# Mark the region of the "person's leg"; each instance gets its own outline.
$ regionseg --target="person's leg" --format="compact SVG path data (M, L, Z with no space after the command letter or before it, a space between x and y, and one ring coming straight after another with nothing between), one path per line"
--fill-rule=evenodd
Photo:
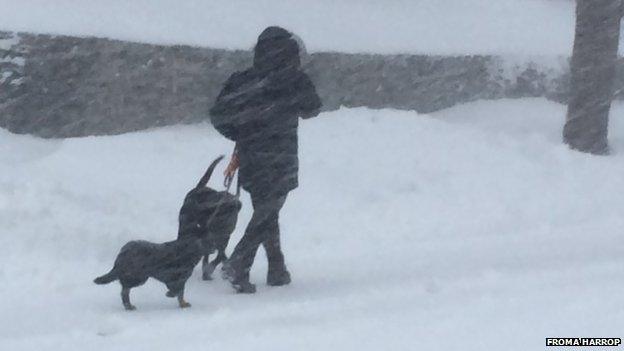
M290 283L290 275L286 268L284 256L281 247L280 240L279 217L279 213L278 211L269 224L268 233L268 238L262 243L266 253L268 263L267 284L273 286L278 286L285 285Z
M239 292L251 292L255 291L255 287L249 283L249 272L254 260L256 252L260 244L266 241L272 230L277 222L277 216L285 200L285 196L275 197L261 197L251 194L254 211L243 237L236 246L228 262L227 267L224 268L225 274Z
M275 223L272 223L271 228L268 239L262 243L265 250L269 267L269 270L273 269L277 269L285 266L285 262L283 253L281 249L280 240L280 234L278 221L275 221Z

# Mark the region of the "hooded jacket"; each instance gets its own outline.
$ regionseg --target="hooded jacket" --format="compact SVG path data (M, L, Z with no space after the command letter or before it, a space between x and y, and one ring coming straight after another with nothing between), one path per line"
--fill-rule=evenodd
M211 123L222 135L235 142L240 163L239 178L243 188L253 194L282 196L298 186L298 117L307 118L315 116L320 112L321 102L310 79L301 69L298 44L291 33L279 27L269 27L262 32L255 47L253 66L246 70L234 73L225 83L223 88L210 111Z

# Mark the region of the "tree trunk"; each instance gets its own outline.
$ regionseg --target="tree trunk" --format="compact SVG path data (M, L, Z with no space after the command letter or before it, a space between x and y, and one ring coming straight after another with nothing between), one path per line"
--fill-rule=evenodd
M609 112L612 98L620 29L620 24L622 4L622 0L577 0L576 13L576 29L573 52L571 62L571 93L566 121L563 132L564 142L574 149L595 154L607 154L609 150L607 141Z

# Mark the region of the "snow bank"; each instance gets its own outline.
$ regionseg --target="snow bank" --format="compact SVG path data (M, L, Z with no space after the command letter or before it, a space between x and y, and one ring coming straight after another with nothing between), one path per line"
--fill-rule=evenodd
M95 36L152 43L183 44L224 48L248 49L253 45L260 31L268 25L283 25L302 37L309 51L451 54L491 54L514 53L545 55L570 55L574 30L574 2L559 0L394 0L387 1L277 0L248 1L244 0L189 0L185 1L165 0L102 0L84 1L62 0L0 0L0 6L4 14L0 30L26 31L83 36Z
M191 310L179 310L160 283L150 282L132 293L138 311L129 314L121 309L118 285L96 286L90 280L108 270L120 245L134 237L163 242L175 236L177 211L185 194L215 155L229 152L232 146L206 125L174 127L111 137L95 137L50 141L0 132L0 296L0 344L11 350L111 350L116 349L195 350L199 348L273 350L363 350L398 349L528 350L542 348L546 336L595 335L618 336L624 323L622 304L624 197L624 107L618 104L612 115L612 157L594 157L570 151L559 143L565 108L537 98L517 101L477 102L427 116L389 110L341 109L301 123L301 187L288 198L282 217L284 247L295 282L286 288L269 288L263 284L267 266L262 253L251 274L260 289L255 296L237 296L223 281L202 282L197 271L186 288ZM251 213L248 196L234 240L238 239ZM217 175L210 183L218 188L221 179Z

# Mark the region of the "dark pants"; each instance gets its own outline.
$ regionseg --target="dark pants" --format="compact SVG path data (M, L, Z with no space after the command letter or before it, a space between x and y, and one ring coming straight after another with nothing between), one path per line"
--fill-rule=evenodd
M252 203L254 211L251 219L242 238L236 246L231 256L229 261L236 272L236 280L249 280L249 272L260 244L264 245L269 265L269 271L285 269L284 257L280 245L280 236L278 220L279 218L279 212L283 206L286 199L286 194L277 196L260 196L251 194Z

